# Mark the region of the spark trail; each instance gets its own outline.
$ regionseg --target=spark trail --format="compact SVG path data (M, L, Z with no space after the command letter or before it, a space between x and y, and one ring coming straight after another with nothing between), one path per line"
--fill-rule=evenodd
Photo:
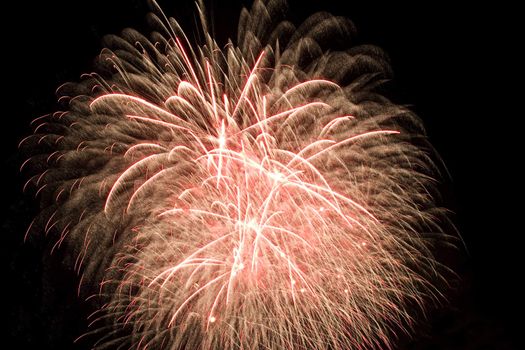
M84 76L82 83L64 85L58 90L68 109L35 120L35 134L25 139L20 146L35 153L22 167L35 174L28 182L45 208L28 231L54 232L57 247L63 244L71 263L82 275L83 290L99 289L100 309L93 315L95 349L370 349L391 347L398 333L411 332L416 314L441 294L433 283L441 268L432 255L432 241L445 235L440 225L445 213L435 205L437 167L431 161L420 120L407 109L392 103L374 90L388 76L389 68L382 51L372 46L350 47L341 52L324 49L327 36L351 44L355 30L349 20L319 12L297 28L284 19L284 1L255 1L254 5L241 13L237 41L220 48L207 31L205 6L197 4L205 39L199 45L190 42L175 19L167 18L153 1L153 32L149 38L131 29L107 38L95 72Z

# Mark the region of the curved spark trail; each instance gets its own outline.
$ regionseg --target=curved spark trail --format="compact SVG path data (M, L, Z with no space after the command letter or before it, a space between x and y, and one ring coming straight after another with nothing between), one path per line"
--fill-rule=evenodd
M297 29L283 18L283 0L257 1L240 15L238 40L221 49L208 34L203 4L197 4L206 39L199 46L191 43L175 20L166 18L154 2L154 33L148 38L131 29L107 38L96 72L85 76L80 84L65 84L59 91L68 110L35 120L35 133L20 144L35 154L22 166L34 172L26 187L33 187L45 208L29 230L53 232L80 274L86 290L99 287L98 298L103 304L93 317L96 349L367 349L391 347L398 333L411 331L416 313L441 294L434 283L442 266L433 258L431 241L445 236L439 224L444 215L434 202L436 169L427 153L421 123L412 112L389 101L373 90L386 77L389 69L380 50L369 46L351 47L344 51L326 51L322 45L329 32L351 43L353 28L348 20L323 13L313 15Z

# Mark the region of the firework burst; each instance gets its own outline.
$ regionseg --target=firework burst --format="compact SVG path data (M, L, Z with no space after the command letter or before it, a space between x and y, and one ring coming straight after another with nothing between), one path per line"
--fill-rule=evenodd
M154 2L151 20L156 31L148 38L131 29L107 38L96 72L85 76L81 83L65 85L58 90L67 110L35 120L35 134L22 141L22 148L39 151L22 166L35 174L27 183L41 199L43 210L30 229L55 233L57 246L64 245L71 263L80 273L86 290L99 289L100 309L93 315L94 334L100 334L94 348L173 349L367 349L391 347L397 333L411 331L415 311L440 295L433 283L440 267L431 254L432 241L443 234L439 224L444 212L434 204L436 168L425 150L424 132L416 115L392 103L373 90L389 75L383 52L371 46L352 47L341 51L327 51L328 38L348 43L355 32L350 21L324 13L313 15L297 29L283 18L284 1L256 1L250 10L241 12L237 41L221 49L208 33L203 4L198 5L205 38L199 46L191 43L175 20L165 17Z

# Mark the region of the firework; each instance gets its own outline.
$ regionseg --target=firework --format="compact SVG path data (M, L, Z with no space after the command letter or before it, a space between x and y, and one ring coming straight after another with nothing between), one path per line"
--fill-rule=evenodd
M109 36L94 73L85 76L81 83L65 85L58 90L67 110L35 120L35 134L22 141L22 148L39 151L22 166L35 174L28 182L40 199L44 209L27 232L42 231L56 235L56 247L64 245L70 263L82 276L82 290L97 291L100 307L93 317L94 348L174 349L367 349L391 347L398 333L412 330L415 315L440 294L434 283L440 266L433 257L431 242L443 234L439 224L444 212L434 204L436 168L429 157L421 123L414 114L379 95L374 88L388 77L389 68L383 53L375 47L358 46L339 51L326 50L327 37L350 43L355 30L350 21L324 13L315 14L297 28L284 19L284 1L255 2L250 11L242 10L237 41L220 48L208 33L204 6L197 4L205 39L198 46L189 41L176 20L165 17L154 2L152 20L155 32L148 38L130 28L118 36Z

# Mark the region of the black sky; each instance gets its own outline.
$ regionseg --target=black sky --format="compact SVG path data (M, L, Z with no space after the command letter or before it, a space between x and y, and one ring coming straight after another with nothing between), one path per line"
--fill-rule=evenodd
M348 17L356 24L360 42L379 46L389 54L395 74L391 97L397 102L410 105L424 121L430 140L442 157L451 175L444 201L454 213L453 217L468 250L459 261L458 270L462 279L448 309L432 318L429 327L423 329L416 340L403 346L408 349L517 349L518 325L524 321L519 311L521 305L518 281L523 275L519 270L517 247L520 241L517 212L520 204L511 202L520 187L515 179L519 158L511 144L513 129L517 128L516 115L508 112L508 86L500 79L512 74L511 62L504 57L510 53L503 41L510 39L502 12L494 7L459 5L454 1L402 3L388 1L386 5L376 1L298 0L290 2L290 18L297 24L309 14L321 10ZM130 27L148 32L145 16L148 10L145 0L52 0L46 1L18 1L5 7L3 13L2 68L2 172L3 184L0 222L2 230L1 252L4 281L5 331L8 339L20 349L85 349L82 344L74 346L70 343L85 330L87 312L75 296L75 275L60 263L60 252L50 257L47 240L35 238L24 244L23 235L37 209L33 200L21 193L23 181L17 170L21 160L17 153L17 142L30 133L29 122L34 118L58 109L54 92L61 83L79 80L80 74L91 71L93 59L100 51L102 36ZM214 17L218 41L224 43L227 36L234 36L241 5L251 1L231 0L206 1ZM193 0L159 1L166 13L178 19L190 33L195 20Z

